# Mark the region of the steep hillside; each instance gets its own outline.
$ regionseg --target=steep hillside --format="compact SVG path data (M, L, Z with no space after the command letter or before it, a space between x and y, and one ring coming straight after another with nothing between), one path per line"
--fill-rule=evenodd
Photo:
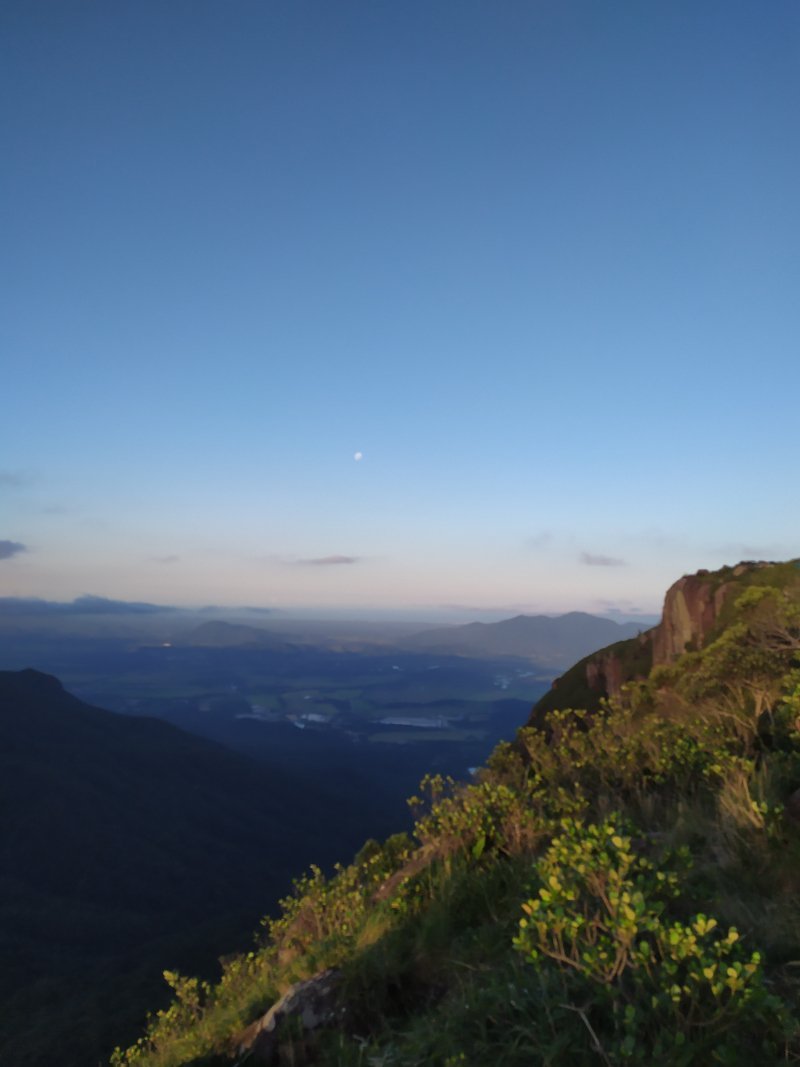
M629 640L616 642L583 658L553 683L552 689L537 703L533 713L539 717L552 709L571 707L596 709L604 698L618 697L624 684L646 678L653 667L672 664L685 652L705 648L733 618L733 604L743 590L753 587L772 587L795 593L800 587L800 559L783 563L745 562L713 572L704 570L678 580L667 590L661 620L655 627Z
M169 975L176 999L136 1046L113 1057L115 1067L253 1063L413 1067L572 1065L768 1065L800 1059L797 962L800 944L800 570L794 564L740 567L684 580L670 591L663 627L634 645L605 651L620 664L618 694L594 710L538 710L514 744L501 744L471 786L461 787L435 776L423 783L414 834L366 844L354 863L327 880L316 868L300 880L252 954L228 961L217 985ZM650 670L634 650L650 646L662 660Z
M312 857L328 864L363 840L365 805L346 785L277 766L263 766L160 721L117 715L87 706L67 693L55 678L29 670L0 673L0 950L4 965L0 973L0 1063L22 1067L54 1063L69 1067L92 1063L141 1022L145 1005L158 1001L163 967L209 967L220 952L244 945L266 902L287 891L291 876Z
M509 656L522 657L543 667L562 669L579 657L601 646L638 634L641 628L637 623L618 624L612 620L581 612L573 612L560 616L519 616L496 623L479 623L427 630L405 638L404 646L420 650L478 656Z

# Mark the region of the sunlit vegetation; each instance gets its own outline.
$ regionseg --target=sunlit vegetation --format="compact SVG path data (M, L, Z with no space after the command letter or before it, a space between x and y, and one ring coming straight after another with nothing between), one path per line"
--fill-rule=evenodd
M416 799L414 835L368 843L353 862L327 879L316 867L299 880L277 919L266 919L251 952L228 961L217 984L204 984L172 974L166 976L175 993L171 1006L153 1017L137 1045L113 1055L114 1067L231 1063L236 1035L294 982L333 966L342 969L342 1014L339 1024L303 1040L286 1034L287 1062L351 1065L502 1064L768 1064L800 1060L800 1030L795 1006L800 992L800 841L794 793L800 786L800 598L796 584L764 581L767 570L737 600L710 643L625 688L620 699L596 710L550 710L512 744L501 744L472 784L463 787L439 776L428 777Z

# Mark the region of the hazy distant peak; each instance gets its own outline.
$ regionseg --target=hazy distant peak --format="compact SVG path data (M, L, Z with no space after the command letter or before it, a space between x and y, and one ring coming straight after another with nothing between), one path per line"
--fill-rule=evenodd
M607 618L576 611L557 616L523 614L495 623L474 623L422 631L407 638L402 644L421 651L446 652L475 656L512 656L524 658L543 666L560 668L598 648L639 633L643 627L638 623L620 623Z
M0 597L0 615L58 615L113 614L117 615L130 614L152 614L176 611L175 607L141 602L130 602L86 594L67 602L50 601L34 597Z
M74 611L81 613L106 614L145 614L175 611L175 607L141 602L132 602L116 600L92 595L84 595L73 600L71 606Z

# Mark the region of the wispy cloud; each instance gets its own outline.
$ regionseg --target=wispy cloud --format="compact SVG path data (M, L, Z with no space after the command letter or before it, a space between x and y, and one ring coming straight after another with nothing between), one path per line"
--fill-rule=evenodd
M635 602L626 600L615 600L599 599L594 601L591 610L620 622L626 621L641 622L649 624L657 622L660 617L660 612L655 605L648 609Z
M582 564L594 567L615 567L624 566L627 564L623 559L604 555L586 552L582 552L579 557Z
M34 476L32 472L23 470L18 470L0 469L0 488L21 488L31 484L34 480Z
M305 559L300 559L295 562L299 565L324 566L349 565L359 563L359 557L337 554L327 556Z
M175 564L175 563L179 562L180 557L177 555L165 555L163 556L156 556L150 557L150 561L158 564L165 565Z
M787 546L746 543L726 543L728 544L713 546L710 550L710 554L720 556L728 560L732 563L744 560L777 560L787 558L792 552Z
M9 540L0 540L0 560L12 558L16 555L27 551L27 546L21 543Z
M599 599L595 601L593 606L604 614L611 616L618 616L634 614L647 614L647 612L638 605L633 602L625 600L615 600Z
M527 547L534 549L541 549L550 545L553 539L551 531L547 530L543 530L527 538L526 543Z
M501 615L505 617L522 614L534 614L539 609L533 608L527 604L483 605L452 603L445 603L436 606L438 610L457 613L467 613L473 615L485 614L490 615Z

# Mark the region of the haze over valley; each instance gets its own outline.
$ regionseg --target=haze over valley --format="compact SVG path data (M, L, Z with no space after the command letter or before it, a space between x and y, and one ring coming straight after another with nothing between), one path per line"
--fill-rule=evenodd
M123 713L158 717L251 754L300 745L291 728L323 735L346 751L355 746L425 746L425 758L459 775L480 763L500 737L510 736L557 672L597 647L641 631L641 624L623 624L578 613L562 617L519 617L505 622L427 629L412 624L261 619L235 612L156 609L149 605L91 599L65 604L0 600L0 632L3 636L2 667L18 670L31 664L56 675L82 700Z
M3 862L4 907L13 924L3 951L17 966L0 995L14 1034L0 1050L18 1066L37 1064L56 1047L64 1061L78 1064L134 1034L143 1008L163 997L162 964L213 974L214 953L246 947L249 934L307 866L347 859L369 838L383 838L411 825L406 801L427 772L468 781L499 741L512 737L560 666L595 648L598 634L618 640L640 627L582 615L508 620L504 623L472 625L419 630L414 624L252 619L254 612L188 611L86 597L75 603L0 600L0 718L5 802L23 806L10 824ZM48 1029L48 1040L25 1038L23 1022ZM34 843L52 837L57 844L38 857ZM60 1004L57 1014L44 1005L50 989ZM34 930L48 930L46 947Z

